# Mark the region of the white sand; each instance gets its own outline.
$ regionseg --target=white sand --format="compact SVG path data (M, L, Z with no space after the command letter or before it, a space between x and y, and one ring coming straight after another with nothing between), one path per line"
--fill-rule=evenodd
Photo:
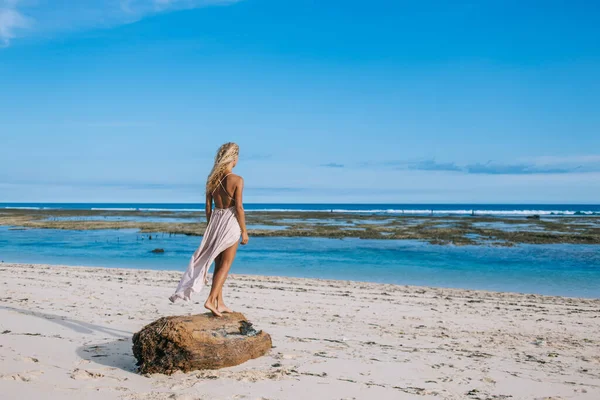
M259 328L271 333L274 347L269 355L232 368L183 374L138 376L131 350L131 334L161 316L204 312L201 306L207 291L195 297L198 304L170 304L168 300L181 274L173 272L15 264L0 264L0 399L21 399L330 399L600 399L600 300L592 300L447 289L425 288L338 281L251 276L233 276L227 281L225 296L232 308L243 313Z

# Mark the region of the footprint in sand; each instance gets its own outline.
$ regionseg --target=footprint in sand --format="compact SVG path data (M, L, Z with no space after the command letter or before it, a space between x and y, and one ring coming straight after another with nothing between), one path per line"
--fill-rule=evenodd
M25 372L17 373L0 375L0 379L5 380L10 380L24 382L29 382L35 379L40 375L43 374L43 371L27 371Z
M22 357L21 360L22 361L33 363L37 363L40 361L36 358L32 357Z
M76 380L95 379L104 377L104 374L87 370L77 368L71 373L70 377Z
M187 394L165 393L138 393L134 394L130 394L122 398L128 400L198 400L199 397Z

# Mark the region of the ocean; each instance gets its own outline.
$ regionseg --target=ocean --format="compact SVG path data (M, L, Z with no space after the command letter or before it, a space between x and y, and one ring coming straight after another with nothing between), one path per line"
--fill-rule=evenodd
M343 213L379 214L450 215L498 215L515 216L532 214L565 216L572 215L600 215L600 205L565 204L435 204L312 204L298 203L294 204L258 203L248 203L243 205L246 211L307 211L321 211ZM50 209L83 210L132 211L204 211L204 203L62 203L0 203L0 209Z
M364 281L386 283L503 291L579 297L600 298L600 245L553 244L519 245L512 247L435 245L413 240L384 240L351 238L337 239L294 237L251 237L250 244L240 247L231 273ZM0 261L183 271L201 239L193 236L162 234L143 234L134 229L92 230L18 229L0 225ZM279 210L401 214L431 213L456 215L476 213L496 215L517 215L538 214L560 218L575 215L600 215L600 205L468 205L342 204L245 204L247 211L269 210L275 212ZM114 204L0 203L0 208L99 210L141 210L198 211L204 209L202 204ZM156 247L166 251L161 254L151 253Z

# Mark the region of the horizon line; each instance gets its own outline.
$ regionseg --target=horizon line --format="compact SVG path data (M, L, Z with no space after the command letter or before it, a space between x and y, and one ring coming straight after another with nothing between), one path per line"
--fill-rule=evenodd
M471 205L475 206L480 205L519 205L523 206L532 205L577 205L600 206L600 203L584 203L570 202L556 203L558 202L546 203L541 202L537 203L526 202L528 203L517 203L513 202L501 203L467 203L469 202L430 203L426 202L422 203L417 202L399 203L393 203L387 202L383 203L377 202L373 203L365 202L341 202L337 203L323 202L297 202L293 203L287 202L244 202L244 204L262 204L279 205L292 204L296 205L300 204L315 205ZM0 202L0 204L167 204L171 205L182 204L190 205L199 204L204 204L201 202L68 202L58 202L54 201L48 202L41 201L33 202L28 202L19 201L17 202Z

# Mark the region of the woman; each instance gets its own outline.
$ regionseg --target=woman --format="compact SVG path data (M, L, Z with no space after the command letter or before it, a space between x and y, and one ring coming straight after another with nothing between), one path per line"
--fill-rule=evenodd
M236 254L239 238L242 237L241 244L245 245L249 240L245 224L245 217L242 201L243 181L242 177L232 174L232 170L237 164L239 152L239 146L234 143L227 143L219 147L212 170L208 177L206 187L206 207L207 227L200 245L192 257L187 270L183 275L175 293L169 298L173 303L179 298L189 301L192 292L199 292L208 281L207 272L214 260L215 268L211 290L204 306L216 316L222 316L222 313L232 312L225 304L223 299L222 288ZM214 211L212 207L213 200L215 205Z

